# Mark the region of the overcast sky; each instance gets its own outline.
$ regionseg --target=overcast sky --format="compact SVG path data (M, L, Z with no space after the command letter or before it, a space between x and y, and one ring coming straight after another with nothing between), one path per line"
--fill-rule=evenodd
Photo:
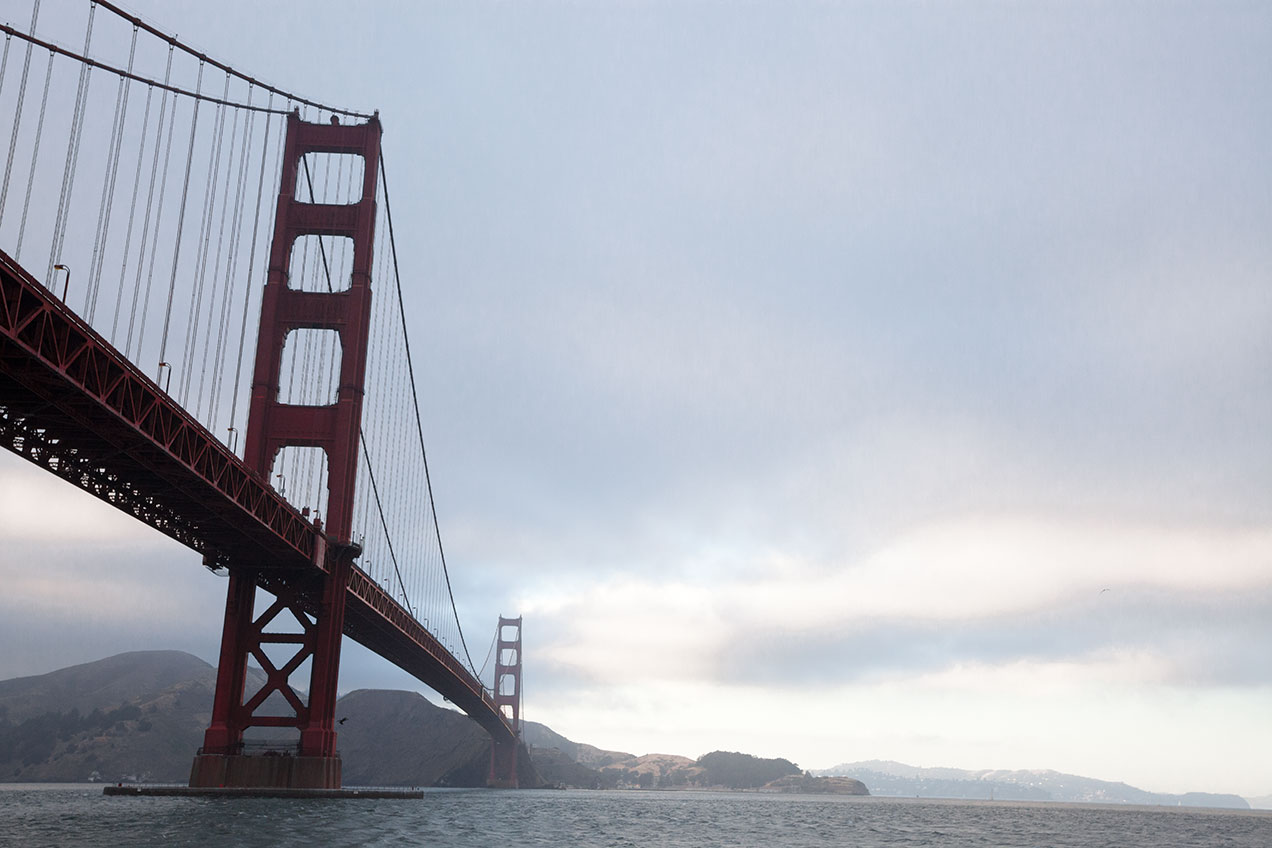
M525 615L525 717L603 748L698 755L717 748L791 758L807 769L872 758L964 768L1053 768L1163 791L1272 792L1272 164L1272 7L1264 3L435 2L346 4L131 0L128 7L207 52L274 84L326 102L380 110L414 348L441 528L470 645L483 655L498 614ZM225 586L190 552L6 453L0 456L0 679L130 650L175 647L215 660ZM413 685L401 671L347 642L341 688ZM26 0L2 0L5 20L27 20Z

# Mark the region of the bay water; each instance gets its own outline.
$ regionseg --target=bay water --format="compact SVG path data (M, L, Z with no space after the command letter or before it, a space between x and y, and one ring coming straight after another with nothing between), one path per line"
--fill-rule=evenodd
M1272 812L1172 808L697 792L428 790L422 799L292 799L104 797L100 785L0 785L0 846L75 846L121 848L136 846L447 846L494 848L525 846L661 846L787 848L819 846L936 846L993 848L1272 848Z

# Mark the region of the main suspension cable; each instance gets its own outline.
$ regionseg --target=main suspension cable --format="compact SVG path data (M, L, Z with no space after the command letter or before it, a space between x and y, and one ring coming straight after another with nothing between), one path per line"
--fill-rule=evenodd
M198 90L193 91L155 80L89 57L86 53L80 54L20 31L7 24L0 24L0 31L24 41L31 45L49 50L77 61L90 68L98 68L127 80L157 87L176 94L219 105L245 110L283 114L277 110L272 110L259 106L251 106L235 101L213 97ZM219 63L209 62L215 66L220 67Z
M431 484L423 435L420 410L407 331L406 316L401 286L401 280L392 220L387 178L384 162L383 151L379 160L381 179L385 194L386 218L388 222L390 242L403 335L412 398L414 405L416 426L424 465L426 488L446 584L452 610L454 614L461 643L471 669L476 667L467 648L458 614L445 557Z
M303 98L272 86L234 69L179 41L176 36L165 33L140 18L130 14L106 0L95 0L103 8L167 42L174 47L190 55L251 85L295 102L311 106L323 111L359 118L371 118L368 114L336 108ZM259 111L270 111L266 108Z
M481 679L485 672L494 653L495 646L499 635L499 627L497 625L492 637L491 643L487 655L477 676L480 683L485 687L484 681ZM494 689L493 685L489 689Z

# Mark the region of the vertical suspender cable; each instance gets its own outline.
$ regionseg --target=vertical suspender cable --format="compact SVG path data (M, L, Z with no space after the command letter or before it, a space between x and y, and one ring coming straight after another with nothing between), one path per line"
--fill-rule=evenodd
M410 610L410 601L392 544L378 489L374 476L364 434L359 426L359 438L361 447L368 460L367 465L368 477L372 485L372 491L377 507L381 525L384 531L389 553L403 594L404 603ZM322 266L325 274L328 293L333 290L329 264L321 239L319 239ZM311 203L316 199L311 175L307 160L302 155L301 160L303 165Z
M227 107L218 102L215 112L216 116L214 133L215 139L214 149L209 161L204 207L197 244L198 255L196 260L195 283L191 293L191 302L186 329L183 360L185 364L180 382L180 402L184 406L188 397L191 378L196 365L194 358L199 332L199 313L202 307L207 265L207 256L216 204L216 188L220 178L220 160L223 143L224 119ZM222 100L227 99L231 76L227 72L225 80Z
M403 603L414 617L418 615L418 611L413 609L392 543L384 513L381 509L378 513L381 525L385 535L386 544L403 597ZM371 467L370 455L366 448L365 440L363 440L362 447L364 454L368 459L367 468L368 477L371 483L375 500L379 503L380 497L374 474Z
M263 199L264 180L272 119L267 115L261 158L261 165L258 180L258 191L256 203L256 214L248 263L249 272L254 269L258 234L260 230L260 217ZM243 307L230 418L230 429L234 427L236 418L248 313L251 296L251 285L249 284L244 294ZM272 107L273 94L271 93L267 106Z
M143 238L136 285L139 286L144 263L146 239L149 232L148 225L154 193L154 180L158 166L161 144L163 148L163 166L158 195L158 205L155 211L154 237L146 275L145 293L142 297L141 318L137 330L137 352L128 355L135 361L140 361L150 303L156 259L158 254L158 235L162 221L167 179L171 158L178 102L175 93L170 97L172 107L168 115L167 142L163 143L163 118L169 99L166 92L161 104L160 117L150 184L148 191L146 218L143 222ZM165 79L165 84L171 73L174 49L170 44ZM131 347L132 327L130 323L129 342Z
M392 362L392 354L388 346L389 342L383 329L386 322L384 316L390 301L385 297L378 297L375 303L380 328L376 334L376 339L383 339L377 352L373 377L376 385L372 423L371 443L376 445L391 444L386 434L390 431L390 416L387 412L388 381L384 377L385 372ZM381 270L388 251L381 251ZM376 281L383 279L385 275L378 275ZM382 227L376 232L386 232ZM376 502L377 511L380 505ZM429 615L426 610L423 615ZM388 575L385 569L386 579Z
M225 335L229 328L234 292L234 274L238 261L244 219L242 199L248 183L248 169L254 125L255 112L249 111L246 117L242 151L240 158L229 255L226 264L226 286L218 327L216 348L213 358L212 379L209 402L209 427L213 422L216 409L220 400L224 360L230 348ZM250 290L250 265L249 274L245 274L245 289ZM254 88L249 86L248 105L252 102ZM200 385L200 399L203 392Z
M50 50L43 90L40 111L37 124L31 160L31 164L22 211L20 226L14 252L15 259L20 259L22 246L28 215L29 206L35 179L37 161L41 146L41 139L48 99L48 95L55 53Z
M2 93L7 67L7 62L12 39L12 33L6 33L5 40L5 44L2 58L0 58L0 93Z
M135 167L134 183L129 204L129 217L122 254L120 275L110 337L114 340L118 327L125 287L124 282L127 275L128 262L135 222L135 216L143 166L154 89L154 85L148 85ZM135 307L139 286L133 285L133 302Z
M166 350L170 329L171 313L177 275L181 243L188 197L189 183L199 111L200 99L195 98L180 209L174 246L169 291L167 300L163 330L160 345L158 370L156 380L162 380L162 367L166 364ZM195 93L201 93L201 85L204 67L204 62L200 60Z
M45 280L51 282L55 263L59 262L69 215L69 202L72 195L88 92L91 81L91 66L86 63L81 66L71 130L54 228L53 240ZM97 5L93 3L90 8L83 51L83 55L88 55Z
M116 105L116 112L110 148L108 155L109 165L104 179L102 201L99 212L100 252L96 244L92 260L87 317L90 323L94 317L100 286L101 269L105 259L110 221L112 211L119 160L122 153L123 135L131 86L126 78L120 76ZM127 70L131 74L135 58L138 28L134 25Z
M321 368L330 332L306 332L305 337L299 394L301 403L311 403L315 405L325 405L329 400L318 395L316 390L322 379ZM294 474L304 499L316 506L322 495L314 489L314 470L315 451L308 450L303 458L298 453L294 454ZM334 292L334 286L323 235L319 234L317 239L322 260L322 270L325 274L327 292ZM306 157L301 157L305 164L311 204L318 204ZM329 189L331 184L330 175L332 156L328 154L325 158L324 186ZM333 243L332 253L335 254L335 237L332 235ZM304 472L302 477L300 465L303 461ZM302 356L301 351L297 347L297 356ZM313 273L318 277L318 267ZM311 372L316 376L310 380Z
M12 129L7 161L2 186L0 186L0 219L2 221L10 182L11 171L18 137L22 114L31 57L34 45L28 41L26 49L22 75L20 81L14 121ZM35 0L29 32L34 37L39 10L40 0Z
M379 160L381 175L381 182L384 186L386 214L389 226L390 248L393 258L395 280L404 340L411 392L414 403L417 431L419 437L421 453L424 459L425 478L435 531L437 535L439 552L446 581L448 597L458 626L459 620L442 545L424 444L418 399L410 352L406 321L391 213L391 208L383 152ZM462 627L459 627L459 639L471 668L475 666L463 636Z
M233 204L236 210L231 220L236 223L239 215L238 206L241 199L242 169L240 161L239 178L234 180L234 161L235 147L238 137L240 110L234 109L229 151L226 162L226 176L219 223L217 230L217 246L215 258L212 264L212 278L208 303L209 318L216 313L220 265L224 250L226 219L230 205L229 194L231 182L236 184L236 196ZM210 362L207 357L209 345L213 334L213 322L209 319L207 330L203 335L203 349L197 360L200 364L197 392L192 408L197 416L203 400L203 391L209 367L214 361ZM218 345L224 322L224 308L222 304L222 318L217 322ZM196 334L191 343L191 354L194 354L198 339ZM212 234L209 229L209 243ZM226 286L230 285L227 276ZM187 382L194 380L192 375ZM204 271L207 267L205 258ZM190 368L191 376L194 369ZM227 76L227 90L229 80Z

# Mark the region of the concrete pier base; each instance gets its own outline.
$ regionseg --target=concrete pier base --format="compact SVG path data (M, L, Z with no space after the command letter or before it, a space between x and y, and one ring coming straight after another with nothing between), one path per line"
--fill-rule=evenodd
M198 754L191 766L190 789L223 788L335 790L341 789L341 761L339 757L311 757L272 753L268 754Z
M103 795L119 797L209 797L238 798L322 798L345 799L359 798L380 799L412 799L423 798L423 790L386 788L378 789L318 789L271 787L196 787L174 786L131 786L106 786L103 790Z

